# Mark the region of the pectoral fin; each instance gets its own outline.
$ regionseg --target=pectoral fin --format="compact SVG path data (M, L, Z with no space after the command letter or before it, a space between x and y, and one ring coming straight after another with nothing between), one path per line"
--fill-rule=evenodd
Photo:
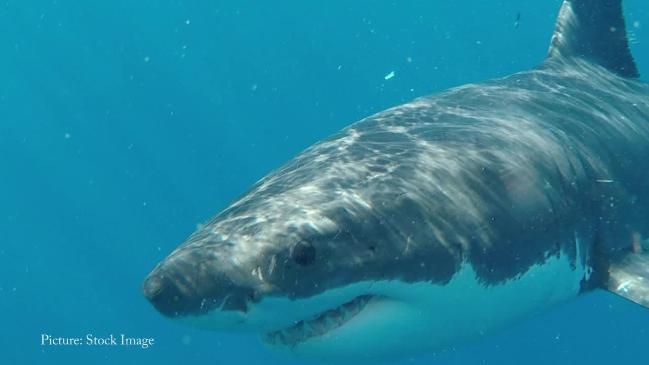
M604 288L622 297L649 309L649 253L645 252L634 252L632 250L626 253L618 255L610 260L608 272L608 278L604 284Z

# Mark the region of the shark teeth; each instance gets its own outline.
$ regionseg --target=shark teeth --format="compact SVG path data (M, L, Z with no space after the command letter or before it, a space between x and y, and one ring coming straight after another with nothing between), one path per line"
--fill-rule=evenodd
M363 310L367 303L375 296L369 295L362 295L333 309L330 309L319 314L309 320L301 320L289 327L280 330L267 333L262 337L263 341L271 345L281 345L293 347L312 338L322 336L333 330L342 326Z

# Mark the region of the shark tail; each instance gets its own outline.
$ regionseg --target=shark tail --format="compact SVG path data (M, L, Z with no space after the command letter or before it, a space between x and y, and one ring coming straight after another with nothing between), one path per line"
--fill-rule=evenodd
M636 64L629 48L625 21L622 9L622 0L564 0L558 19L548 55L548 61L555 62L569 62L577 58L598 64L623 77L636 78L639 74Z

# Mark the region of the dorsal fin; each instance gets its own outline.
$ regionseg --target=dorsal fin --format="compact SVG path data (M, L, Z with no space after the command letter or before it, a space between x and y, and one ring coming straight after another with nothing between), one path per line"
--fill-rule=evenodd
M558 19L548 56L552 60L568 60L572 58L579 57L598 64L624 77L638 77L639 73L629 48L624 17L622 11L622 0L564 0Z

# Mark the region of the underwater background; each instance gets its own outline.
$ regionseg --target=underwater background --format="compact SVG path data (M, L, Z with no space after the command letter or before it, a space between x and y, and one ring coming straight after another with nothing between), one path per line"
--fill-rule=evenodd
M139 364L300 363L268 352L256 337L195 330L164 319L141 295L140 285L147 272L195 229L271 170L316 141L365 116L422 95L531 68L544 59L561 0L509 0L347 1L153 0L71 1L1 0L0 13L0 364ZM597 291L484 340L398 362L405 364L601 364L646 361L649 338L649 311L606 293ZM154 347L41 347L42 333L65 337L118 334L156 338ZM649 72L649 5L644 0L625 0L627 22L639 70Z

